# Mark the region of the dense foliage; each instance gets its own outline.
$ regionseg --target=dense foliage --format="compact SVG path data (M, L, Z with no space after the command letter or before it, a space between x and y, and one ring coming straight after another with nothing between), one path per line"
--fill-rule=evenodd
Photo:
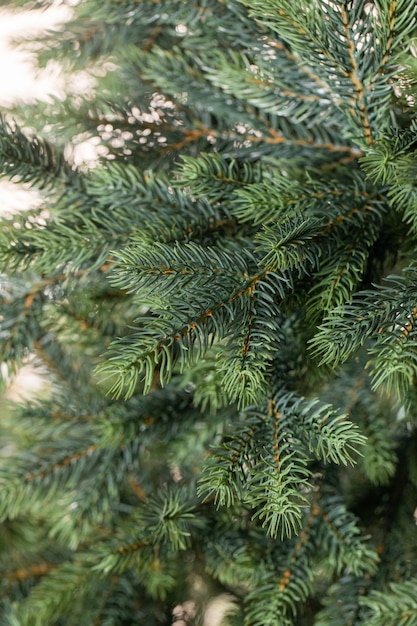
M221 623L242 626L416 626L417 620L417 442L416 423L417 395L417 212L415 94L416 10L414 0L212 0L184 1L83 0L74 6L72 20L59 32L46 33L39 48L39 64L59 59L68 73L66 98L4 112L0 127L0 169L6 178L41 189L43 206L2 218L0 226L0 345L5 383L32 354L47 370L47 383L36 401L18 403L2 425L5 447L0 467L0 554L2 623L12 626L154 626L174 623L207 626L206 607L227 594L229 610ZM68 145L98 137L104 155L94 168L74 167ZM83 97L74 86L79 71L87 71L96 83ZM35 9L50 3L11 2Z

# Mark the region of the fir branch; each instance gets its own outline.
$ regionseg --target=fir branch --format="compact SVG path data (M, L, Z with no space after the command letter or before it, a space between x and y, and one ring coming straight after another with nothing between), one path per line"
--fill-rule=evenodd
M316 622L317 626L353 626L358 623L364 623L362 611L359 606L359 599L366 593L369 586L369 577L356 577L348 573L341 577L339 581L331 585L322 599L323 608L316 614ZM334 610L337 605L337 611Z
M370 626L392 626L402 624L413 625L417 624L416 578L399 583L391 583L388 589L383 591L372 590L369 596L360 598L360 604L368 608L369 612L367 619Z
M314 400L308 401L303 398L285 396L277 402L280 411L288 410L297 418L294 433L301 437L306 443L310 452L313 452L316 456L324 461L329 461L339 464L355 464L355 457L366 443L366 439L359 431L356 425L349 421L345 414L338 413L331 405L322 405Z
M239 408L252 404L256 404L268 390L271 364L278 348L281 334L281 314L269 293L270 281L266 278L256 283L243 303L244 315L242 320L228 340L229 345L228 350L221 350L217 356L217 371L221 376L221 385L229 400L237 402Z
M262 173L259 164L251 164L246 161L240 162L235 159L227 159L220 155L202 153L198 159L184 156L178 171L178 180L177 185L185 186L189 186L192 194L198 197L207 197L214 201L220 200L225 196L229 196L230 193L242 186L258 182L262 179Z
M372 134L371 128L365 103L364 104L365 92L365 88L360 76L361 74L357 59L355 54L356 50L356 46L352 39L349 17L344 7L340 5L340 13L343 25L344 35L347 43L351 69L349 73L349 77L353 84L356 95L357 105L359 109L362 120L362 124L364 129L365 138L368 144L373 144L374 140Z
M416 371L416 357L412 339L415 313L413 305L404 306L404 302L413 302L415 287L413 277L415 272L414 268L407 268L402 277L388 277L386 285L372 291L359 292L354 299L352 304L337 308L326 318L317 335L311 342L316 355L322 354L322 363L331 362L335 364L344 361L371 337L376 340L376 346L370 350L370 354L377 354L371 362L373 366L372 375L376 386L383 383L400 392L413 382ZM346 321L354 319L356 323L346 327ZM327 343L331 335L331 343Z
M275 402L268 403L265 413L253 411L249 413L251 420L246 419L245 432L233 435L230 441L220 446L209 460L198 492L208 498L212 492L219 504L232 504L236 497L244 499L253 509L253 518L261 520L263 525L272 536L291 536L300 527L302 516L302 509L308 502L306 497L295 486L301 484L306 484L310 473L307 467L307 456L299 447L294 448L287 440L286 427L287 416L283 417L283 426L278 435L279 445L279 457L276 452L276 439L273 434L276 427Z
M265 267L265 272L275 272L290 269L298 269L300 273L306 273L316 265L319 253L315 245L310 243L317 235L319 231L319 223L313 218L307 219L300 215L296 215L288 218L281 219L278 225L274 228L264 226L262 231L257 234L256 239L259 243L255 252L265 254L260 262L261 267Z
M83 185L83 176L66 162L63 153L46 141L36 137L29 139L22 131L18 125L6 121L4 117L0 115L0 171L10 177L15 177L19 181L29 183L41 189L48 187L56 187L57 183L75 186L82 189Z
M324 497L321 501L323 507L320 513L320 523L315 539L319 547L325 542L329 547L330 558L328 561L328 565L332 571L339 574L346 566L355 576L360 576L366 573L373 575L376 571L379 560L378 554L360 535L358 521L346 508L339 495L325 490Z
M116 287L131 292L140 291L144 298L156 288L161 291L165 297L169 296L172 289L180 293L192 291L197 299L200 290L206 290L209 283L212 283L212 290L217 291L218 276L222 276L227 282L231 281L229 289L233 289L233 283L237 284L246 282L249 277L248 273L251 260L250 255L233 256L213 247L204 247L191 242L180 244L168 245L156 242L151 246L144 245L142 241L133 242L128 247L113 253L113 257L117 259L117 264L112 282ZM226 290L221 289L220 294Z

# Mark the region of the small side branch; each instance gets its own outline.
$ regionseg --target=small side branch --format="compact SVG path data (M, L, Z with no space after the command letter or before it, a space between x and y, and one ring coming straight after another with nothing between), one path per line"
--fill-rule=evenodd
M347 13L343 6L340 6L340 12L341 16L351 64L351 70L348 74L349 79L352 81L356 95L357 104L360 112L366 140L370 144L374 143L370 124L365 103L365 95L366 89L360 77L359 67L356 59L355 52L356 47L352 40Z

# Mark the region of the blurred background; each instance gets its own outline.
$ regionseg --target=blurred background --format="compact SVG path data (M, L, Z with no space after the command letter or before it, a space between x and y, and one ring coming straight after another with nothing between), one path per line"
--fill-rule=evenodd
M55 28L70 18L71 10L68 6L55 6L51 2L51 7L45 10L13 11L0 7L0 111L13 109L13 104L38 101L46 101L52 97L59 96L63 89L63 85L59 65L50 63L44 71L35 71L34 52L34 45L31 53L31 41L42 31ZM0 179L0 211L7 212L26 208L28 201L35 200L32 192L25 193L21 188ZM16 46L14 42L22 39L26 40L27 46Z
M34 59L35 44L33 40L39 33L47 29L54 29L70 18L71 12L70 6L62 6L53 2L47 10L11 11L4 7L0 7L0 111L12 118L14 105L32 102L36 100L45 102L53 97L57 97L63 92L63 81L58 64L51 63L42 71L36 70ZM33 207L41 201L37 192L29 188L24 189L22 184L16 185L0 178L0 213L10 214ZM42 372L30 360L20 371L7 392L7 399L14 399L23 396L27 398L39 391L42 386ZM0 398L0 414L6 410L4 403ZM17 46L15 41L25 39L25 45Z

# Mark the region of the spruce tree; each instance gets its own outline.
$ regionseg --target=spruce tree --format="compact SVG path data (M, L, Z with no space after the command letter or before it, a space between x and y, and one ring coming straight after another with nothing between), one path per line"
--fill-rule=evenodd
M415 626L417 622L417 348L417 220L415 8L414 0L193 0L85 0L75 6L72 20L59 32L44 35L38 61L61 60L69 74L66 99L19 109L2 115L0 129L0 165L3 177L39 188L43 205L0 220L2 372L6 383L31 354L47 369L47 387L35 401L16 403L2 427L7 448L0 461L0 550L2 623L11 626L113 626L204 625L206 606L227 593L230 608L222 623L237 626ZM99 138L104 155L94 168L74 167L67 148L72 138ZM97 83L93 94L74 93L72 86L80 70L89 72Z

